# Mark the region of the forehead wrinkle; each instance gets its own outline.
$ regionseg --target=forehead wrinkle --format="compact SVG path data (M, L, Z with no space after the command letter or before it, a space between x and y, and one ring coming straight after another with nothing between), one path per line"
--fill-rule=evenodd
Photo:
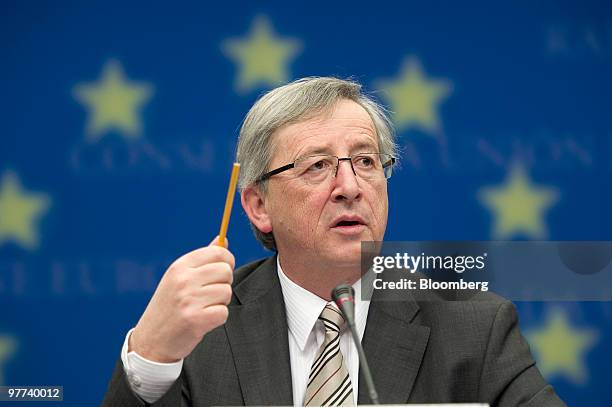
M289 159L294 160L300 156L316 154L337 154L338 152L333 151L333 143L339 138L343 138L348 141L349 154L352 154L356 149L367 148L374 148L377 152L378 148L377 138L371 128L362 126L351 126L347 129L341 129L342 134L338 136L329 136L329 134L338 132L338 128L333 131L329 131L326 127L314 129L312 134L299 133L297 139L291 144L299 146L294 152L289 154ZM307 143L308 139L319 137L323 139L315 144L311 144Z

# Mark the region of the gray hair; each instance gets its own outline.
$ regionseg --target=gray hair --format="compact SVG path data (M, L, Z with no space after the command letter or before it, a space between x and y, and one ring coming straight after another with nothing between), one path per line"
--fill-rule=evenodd
M273 154L271 139L276 131L284 126L303 121L330 110L342 99L352 100L362 106L370 116L376 129L380 152L397 156L394 130L385 108L363 92L360 84L352 80L345 80L332 77L306 77L270 91L257 100L246 116L241 128L237 148L237 160L241 165L238 187L241 194L246 187L255 183L258 177L266 173ZM263 233L251 222L251 226L256 237L267 249L276 250L273 233ZM266 180L258 185L262 193L266 194Z

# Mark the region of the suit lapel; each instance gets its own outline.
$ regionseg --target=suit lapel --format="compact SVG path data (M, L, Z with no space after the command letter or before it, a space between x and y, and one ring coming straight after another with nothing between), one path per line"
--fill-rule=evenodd
M415 300L401 301L376 301L374 298L370 305L366 327L362 342L381 404L405 404L408 400L421 364L428 340L430 329L410 322L418 312L419 308ZM360 370L358 404L370 404L371 402L361 371Z
M288 329L283 296L276 270L276 257L271 257L254 270L248 277L234 288L234 292L239 301L238 305L230 305L230 315L225 325L245 404L250 405L293 405L292 385L288 343ZM376 295L370 305L365 333L362 341L376 387L382 404L405 404L408 400L421 364L431 329L411 322L420 309L414 300L400 301L376 301ZM358 404L367 404L371 402L360 371Z
M283 297L276 270L276 257L271 257L255 270L233 290L239 301L240 305L230 305L230 314L225 326L233 356L245 404L250 405L293 405L292 386L288 342L288 330Z

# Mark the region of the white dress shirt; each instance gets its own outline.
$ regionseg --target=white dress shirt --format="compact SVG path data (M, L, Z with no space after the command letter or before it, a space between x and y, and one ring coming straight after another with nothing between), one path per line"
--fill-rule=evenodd
M295 407L303 406L306 389L311 367L317 352L324 340L325 330L323 325L318 318L326 305L327 301L306 290L289 279L284 273L277 257L277 268L285 305L288 325L289 349L292 377L293 399ZM354 404L357 405L359 369L359 360L357 350L347 329L340 336L340 350L343 356L353 387ZM355 324L361 341L364 332L369 308L369 301L361 301L361 279L352 286L355 290Z
M295 407L302 407L311 366L315 356L324 339L324 325L317 319L328 302L306 290L289 279L282 270L278 256L277 258L277 270L285 304L288 327L288 339L292 377L293 401ZM131 329L126 336L121 355L122 363L132 390L145 401L151 404L163 396L179 376L183 365L183 360L173 363L159 363L147 360L133 351L127 352ZM353 387L354 404L357 405L359 369L358 353L349 331L345 329L340 338L340 349L345 361ZM360 339L362 339L365 328L370 301L361 301L361 279L352 286L355 290L355 323Z

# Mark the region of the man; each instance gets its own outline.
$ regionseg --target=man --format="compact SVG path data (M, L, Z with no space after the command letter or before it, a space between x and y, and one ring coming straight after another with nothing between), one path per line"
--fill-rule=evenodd
M352 284L359 292L361 241L383 241L388 214L387 183L397 153L392 128L382 108L362 93L359 84L333 78L306 78L276 89L263 96L250 110L241 129L237 155L242 167L239 184L242 205L259 240L278 255L240 267L234 274L234 257L228 249L211 244L180 257L168 269L136 327L128 333L103 406L143 406L147 402L157 406L260 405L348 405L371 403L360 373L357 354L338 311L329 304L331 290L340 283ZM488 296L471 302L364 301L356 298L356 322L382 403L433 402L486 402L500 406L564 406L540 375L526 343L518 331L515 307L506 301Z

